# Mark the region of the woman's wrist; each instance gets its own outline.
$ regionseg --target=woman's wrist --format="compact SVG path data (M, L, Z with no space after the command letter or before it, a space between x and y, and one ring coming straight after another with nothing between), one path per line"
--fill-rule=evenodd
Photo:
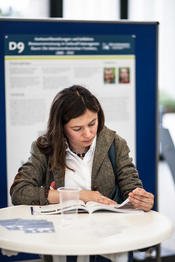
M47 198L49 203L51 204L55 204L60 202L59 199L59 192L56 190L49 190L48 193L48 198Z
M89 201L92 201L91 196L91 192L93 191L89 190L81 190L80 193L79 197L80 199L81 200L85 202L85 203Z
M81 200L85 202L87 202L85 199L85 193L86 191L85 190L81 190L79 194L80 201Z

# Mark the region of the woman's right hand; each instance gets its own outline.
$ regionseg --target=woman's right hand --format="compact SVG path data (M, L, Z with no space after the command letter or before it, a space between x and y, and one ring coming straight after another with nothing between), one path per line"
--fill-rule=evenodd
M101 204L112 205L116 204L116 202L107 197L103 196L99 191L83 190L81 191L80 192L80 200L83 200L85 203L89 201L93 201L101 203Z

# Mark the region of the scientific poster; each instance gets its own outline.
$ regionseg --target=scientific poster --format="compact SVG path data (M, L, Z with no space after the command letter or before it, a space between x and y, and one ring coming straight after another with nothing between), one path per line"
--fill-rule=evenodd
M40 135L44 133L47 127L47 123L50 105L57 92L64 88L77 84L81 85L89 89L100 101L104 110L105 116L105 122L108 127L115 130L118 134L126 139L131 150L130 156L135 160L136 127L135 114L135 53L134 48L135 36L127 35L118 36L110 35L83 36L83 35L62 36L56 35L7 35L4 40L5 46L5 83L6 105L6 129L7 161L8 193L11 184L16 173L21 164L27 160L30 154L30 147L32 142Z

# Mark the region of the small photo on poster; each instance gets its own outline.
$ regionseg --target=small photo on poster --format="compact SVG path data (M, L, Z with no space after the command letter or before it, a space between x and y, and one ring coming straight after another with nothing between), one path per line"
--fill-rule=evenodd
M123 84L127 84L130 83L130 68L128 67L119 67L119 69L118 74L119 72L118 76L119 74L119 80L118 78L119 82L119 83Z
M104 71L104 77L103 75L104 80L104 84L111 84L116 83L116 74L115 67L105 67L103 73Z

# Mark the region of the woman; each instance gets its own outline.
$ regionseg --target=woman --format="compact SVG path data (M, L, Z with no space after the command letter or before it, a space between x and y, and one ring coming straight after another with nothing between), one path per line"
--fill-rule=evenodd
M154 199L153 195L142 188L142 183L138 177L138 173L129 156L129 149L124 139L123 139L113 131L104 126L104 116L103 111L96 97L91 94L90 91L80 86L74 86L63 90L56 95L51 106L47 130L44 136L40 136L32 145L31 150L31 155L27 162L21 167L20 167L11 187L10 192L13 204L43 205L55 203L59 203L59 194L57 190L51 190L50 187L54 184L55 189L62 186L73 187L79 187L80 191L80 199L84 201L95 201L106 204L111 204L116 203L111 199L111 195L115 188L115 180L120 191L123 201L128 197L134 206L148 212L152 208ZM117 178L116 180L108 152L113 142L115 146L115 154Z

